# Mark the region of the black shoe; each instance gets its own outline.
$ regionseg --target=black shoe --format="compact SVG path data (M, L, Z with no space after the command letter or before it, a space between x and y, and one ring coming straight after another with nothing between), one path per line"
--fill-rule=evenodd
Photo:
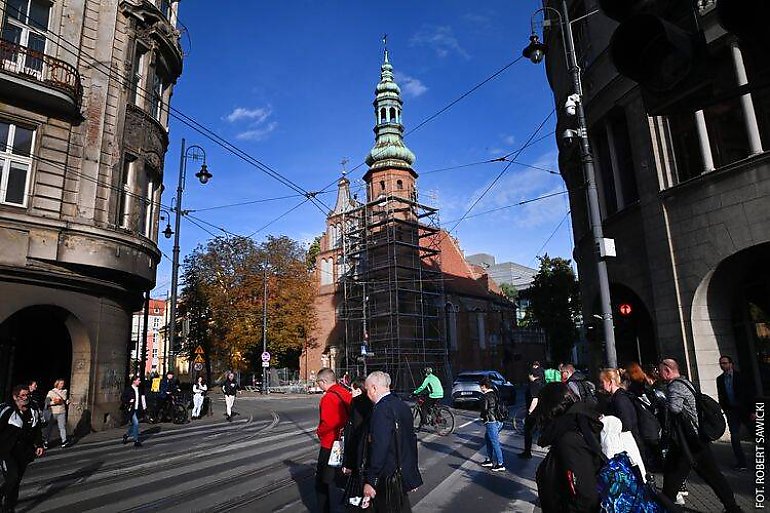
M494 466L495 465L493 461L489 460L484 460L480 465L483 467L488 467L490 468Z
M525 451L523 452L518 454L518 457L524 459L531 459L532 457L532 455L530 451Z
M122 438L122 444L124 445L128 443L128 435L126 434L124 434Z
M498 464L493 466L492 466L490 470L493 472L495 472L506 471L506 467L503 465Z
M135 441L134 443L134 447L142 447L142 443L138 441Z

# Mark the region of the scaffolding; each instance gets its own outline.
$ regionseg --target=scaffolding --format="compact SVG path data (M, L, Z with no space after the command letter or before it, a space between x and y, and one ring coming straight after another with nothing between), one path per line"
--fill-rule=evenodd
M343 274L340 280L341 304L338 315L345 327L345 368L358 374L379 370L390 373L394 390L407 391L419 385L423 378L423 369L428 365L446 383L452 377L444 334L444 301L443 278L440 263L440 234L438 209L420 204L415 193L408 198L392 193L384 193L375 199L346 212L343 222L342 259Z

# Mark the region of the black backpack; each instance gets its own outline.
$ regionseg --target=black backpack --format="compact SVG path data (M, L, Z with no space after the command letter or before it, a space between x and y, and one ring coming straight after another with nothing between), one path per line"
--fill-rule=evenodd
M699 434L702 439L709 441L715 441L719 439L724 435L726 428L726 424L723 412L717 401L711 397L696 390L693 385L682 379L674 380L682 382L695 396L699 430Z
M558 459L553 450L549 450L545 457L537 468L536 473L536 481L540 508L543 513L554 513L567 511L571 497L567 489L567 485L565 477L560 467Z
M661 424L652 409L645 404L642 399L634 394L630 393L628 395L633 403L637 416L638 427L640 436L644 441L651 442L658 442L661 437Z
M509 409L507 404L503 400L498 397L494 414L496 419L501 422L505 421L509 419Z
M598 404L598 400L596 396L596 387L594 383L583 377L577 377L570 382L575 383L580 393L580 400L592 406L596 406Z

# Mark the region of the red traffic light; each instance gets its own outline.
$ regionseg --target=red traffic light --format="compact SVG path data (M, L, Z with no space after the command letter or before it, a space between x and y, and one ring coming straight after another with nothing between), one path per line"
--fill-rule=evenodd
M632 305L628 303L623 303L619 305L618 309L621 316L627 317L631 315L633 310Z

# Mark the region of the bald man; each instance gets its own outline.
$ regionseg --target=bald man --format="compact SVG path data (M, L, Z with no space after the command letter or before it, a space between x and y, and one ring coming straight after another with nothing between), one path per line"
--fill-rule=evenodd
M723 504L727 513L738 513L742 511L736 503L734 494L724 476L719 469L710 447L710 442L699 435L697 404L694 385L680 374L680 369L677 361L673 359L663 359L658 366L661 378L668 383L667 392L667 406L670 422L669 430L671 438L670 447L665 459L664 472L663 494L674 502L678 491L694 467L696 472L712 489Z
M413 421L410 407L390 392L391 380L389 374L377 370L368 376L365 383L367 395L374 405L371 416L370 429L369 465L365 472L364 501L374 501L375 511L390 511L411 512L411 507L406 492L418 488L423 482L418 468L417 441L413 426ZM402 483L403 497L394 497L385 491L385 486L389 477L397 470L399 462L402 472ZM387 504L388 500L400 501L400 504Z

